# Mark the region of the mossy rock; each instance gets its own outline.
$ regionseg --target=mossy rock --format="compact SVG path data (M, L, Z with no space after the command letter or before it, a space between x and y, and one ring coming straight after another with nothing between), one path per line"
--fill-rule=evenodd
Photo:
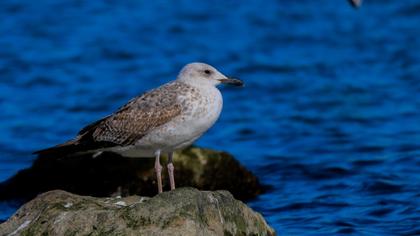
M220 235L276 235L273 230L260 215L235 198L228 191L202 191L192 188L180 188L173 191L164 192L152 198L135 196L124 198L100 198L81 196L58 190L48 192L41 195L24 205L7 221L0 225L0 235L94 235Z

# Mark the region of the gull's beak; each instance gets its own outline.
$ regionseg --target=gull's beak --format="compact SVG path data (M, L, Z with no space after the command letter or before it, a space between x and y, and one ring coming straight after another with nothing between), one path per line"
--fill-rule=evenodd
M241 82L241 80L229 77L227 77L225 78L220 80L220 82L224 84L228 84L236 86L243 86L244 84L242 80Z

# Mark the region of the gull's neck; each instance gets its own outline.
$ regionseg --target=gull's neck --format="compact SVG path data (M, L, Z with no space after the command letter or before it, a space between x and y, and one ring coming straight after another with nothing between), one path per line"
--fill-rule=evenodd
M213 84L211 80L201 79L194 78L190 77L186 76L188 77L179 77L175 80L178 82L180 82L196 88L203 89L217 89L215 85L216 84Z

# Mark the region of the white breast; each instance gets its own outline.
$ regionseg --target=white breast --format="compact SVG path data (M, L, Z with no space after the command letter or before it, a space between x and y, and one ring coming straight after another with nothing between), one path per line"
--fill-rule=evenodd
M222 95L218 89L214 87L213 87L200 91L200 96L193 98L184 98L190 100L186 102L186 109L179 119L174 120L172 125L173 129L172 135L180 142L174 147L175 149L184 147L189 145L205 133L208 129L212 127L219 117L222 109L223 103Z
M186 119L190 119L190 125L193 133L199 133L201 134L208 130L211 126L212 127L219 117L222 109L223 103L222 95L219 90L215 87L211 87L211 89L207 89L201 93L201 98L196 101L196 105L190 106L192 107L191 116ZM191 102L194 103L194 101Z
M199 92L194 95L196 96L180 95L178 99L180 103L184 106L182 114L166 124L156 129L140 140L136 146L141 149L159 149L164 152L167 152L182 148L190 145L210 128L214 125L221 113L223 102L222 96L219 90L214 86L204 88L199 88Z

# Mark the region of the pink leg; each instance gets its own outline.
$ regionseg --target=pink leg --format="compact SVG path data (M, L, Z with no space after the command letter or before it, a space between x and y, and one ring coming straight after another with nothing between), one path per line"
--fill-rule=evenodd
M160 150L159 150L154 154L156 155L155 160L155 170L157 178L158 189L158 193L162 193L163 192L162 187L162 180L161 175L162 167L160 163Z
M169 152L171 153L168 153L168 162L167 166L169 175L170 182L170 186L171 190L174 190L175 188L174 171L174 166L172 162L173 156L173 152Z

